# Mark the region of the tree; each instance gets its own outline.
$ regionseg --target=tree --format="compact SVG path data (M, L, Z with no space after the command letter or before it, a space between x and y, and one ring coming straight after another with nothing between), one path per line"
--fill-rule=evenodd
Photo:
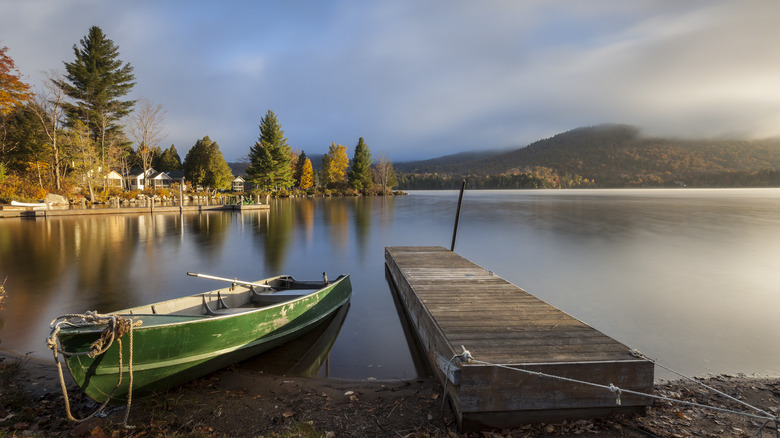
M359 191L365 192L373 188L373 175L371 170L372 160L370 151L363 138L360 137L354 153L351 169L348 175L348 179L350 186Z
M298 184L301 189L308 190L314 186L314 176L313 167L311 162L309 158L305 158L305 160L301 168L301 175Z
M128 127L129 133L136 143L136 154L140 158L143 171L146 174L152 166L152 162L156 155L161 155L159 152L159 142L166 136L162 134L164 115L165 111L160 103L155 105L146 99L142 99L136 112L130 117ZM147 186L147 181L144 181L144 185Z
M349 161L346 151L346 147L334 142L330 145L328 153L323 156L322 163L321 184L326 187L331 188L336 188L344 183L347 167L348 169Z
M220 147L207 136L197 142L186 154L183 166L185 178L195 184L199 184L203 186L221 189L225 189L229 188L233 179L232 173L219 148Z
M260 135L255 145L250 148L249 158L251 163L246 172L249 181L266 190L280 188L287 188L293 185L293 181L291 169L291 148L287 145L287 141L275 114L269 109L266 114L261 120L260 127Z
M392 162L383 153L374 167L374 181L382 187L383 194L385 193L394 186L397 185L397 181Z
M63 154L62 147L59 141L62 110L64 103L64 94L61 88L56 85L56 81L59 76L56 72L51 71L46 74L45 93L37 98L36 105L33 107L51 147L55 185L57 190L61 190L61 180L68 166L66 161L62 159Z
M298 155L293 174L294 184L300 187L301 178L305 161L309 159L308 158L303 150L299 155Z
M72 150L74 169L75 173L80 177L79 183L86 185L91 203L95 202L94 188L103 180L101 173L99 158L88 128L81 121L76 121L68 132L68 141Z
M104 161L108 134L122 129L117 122L132 111L135 101L120 99L129 93L135 84L132 66L128 63L123 64L118 58L118 48L112 40L108 39L99 27L94 26L89 29L88 35L80 40L81 48L74 44L73 48L76 59L70 63L64 63L67 72L63 79L57 80L57 85L76 103L66 103L64 108L68 119L67 124L71 128L77 120L86 126L92 138L101 147L101 161Z
M173 143L169 148L162 152L159 158L153 165L154 168L160 171L177 171L182 169L182 164L181 159Z
M0 49L0 117L9 114L16 107L23 104L31 99L33 94L30 90L30 86L21 80L21 74L16 67L12 58L6 54L8 47L5 46Z

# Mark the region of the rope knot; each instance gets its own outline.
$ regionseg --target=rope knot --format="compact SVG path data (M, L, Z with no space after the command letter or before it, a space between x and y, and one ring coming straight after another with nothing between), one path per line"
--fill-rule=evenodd
M609 389L611 392L616 394L616 403L617 405L621 405L621 389L613 384L611 383L610 382Z

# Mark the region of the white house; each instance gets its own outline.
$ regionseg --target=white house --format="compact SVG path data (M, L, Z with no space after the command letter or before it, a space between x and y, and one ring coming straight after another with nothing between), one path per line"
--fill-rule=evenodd
M131 169L129 173L125 176L126 188L129 190L144 190L144 186L145 182L144 180L158 173L151 167L145 174L142 169Z
M240 176L237 176L232 182L232 191L235 192L242 192L244 191L245 183L246 183L245 179Z

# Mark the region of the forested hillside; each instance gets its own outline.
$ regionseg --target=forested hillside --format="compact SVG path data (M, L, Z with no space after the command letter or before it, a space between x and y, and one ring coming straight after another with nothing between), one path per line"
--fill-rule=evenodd
M780 186L780 139L762 140L683 140L643 137L637 128L625 125L603 125L595 127L578 128L531 144L523 148L499 154L491 152L484 155L464 154L420 162L395 164L399 174L399 185L401 189L456 188L463 178L468 178L473 188L550 188L573 187L654 187L677 186L712 187L745 187Z

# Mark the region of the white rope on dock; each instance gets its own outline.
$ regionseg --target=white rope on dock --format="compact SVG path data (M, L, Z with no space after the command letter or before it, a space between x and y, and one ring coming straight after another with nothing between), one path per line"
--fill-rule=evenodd
M757 414L723 408L651 394L620 388L611 383L607 385L539 372L516 367L479 360L473 357L465 347L461 346L463 352L453 356L450 363L458 357L465 362L486 365L541 377L555 379L608 390L616 395L616 404L621 405L621 393L629 394L684 405L766 421L756 433L760 433L769 423L774 422L776 431L780 437L780 417L774 415L709 386L699 381L668 368L649 358L637 350L631 350L632 355L649 361L673 373L698 384L746 407L758 413ZM446 400L446 382L445 380L444 396ZM449 363L446 371L449 372Z

